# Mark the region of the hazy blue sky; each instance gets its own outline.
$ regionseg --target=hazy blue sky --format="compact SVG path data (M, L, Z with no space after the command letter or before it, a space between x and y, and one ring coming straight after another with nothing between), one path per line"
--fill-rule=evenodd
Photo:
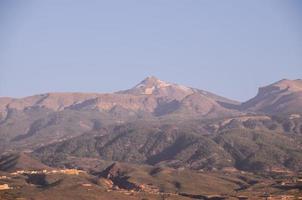
M164 80L211 91L220 95L239 100L245 100L255 95L258 87L271 83L283 78L302 78L302 0L135 0L18 0L0 0L0 96L13 96L18 97L54 91L109 92L132 87L147 76L152 75Z

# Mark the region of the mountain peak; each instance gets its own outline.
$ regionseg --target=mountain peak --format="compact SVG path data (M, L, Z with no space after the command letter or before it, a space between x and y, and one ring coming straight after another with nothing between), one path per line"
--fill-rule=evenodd
M149 76L142 81L133 88L131 89L137 91L141 94L153 94L154 92L167 87L171 86L173 84L168 83L157 78L153 76Z
M147 81L160 81L160 79L154 76L149 76L145 78L142 82Z
M143 89L145 90L145 94L151 94L153 90L162 88L170 86L171 84L161 80L153 76L150 76L146 78L134 87L133 89Z
M269 86L277 87L281 90L288 89L286 90L293 91L302 91L302 80L300 79L293 80L287 79L283 79L275 83Z
M183 97L193 93L194 91L193 89L185 86L180 85L173 83L166 82L157 78L158 77L152 76L148 76L150 77L147 77L138 84L136 85L132 88L128 90L118 92L118 93L122 93L138 95L154 95L167 96L171 98L176 96L178 98L175 99L183 98Z

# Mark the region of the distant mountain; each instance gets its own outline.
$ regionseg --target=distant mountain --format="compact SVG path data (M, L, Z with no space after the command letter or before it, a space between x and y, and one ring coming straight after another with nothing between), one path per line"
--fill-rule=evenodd
M81 111L96 111L106 115L110 118L123 120L127 119L151 117L175 116L188 117L211 118L240 115L247 112L256 112L271 114L298 113L302 113L302 80L287 80L285 79L265 87L260 88L257 96L241 104L237 102L214 94L209 92L172 83L165 82L154 77L148 77L131 89L109 94L89 93L49 93L22 98L19 99L6 97L0 97L0 123L4 123L10 117L12 112L23 112L34 109L36 110L43 109L49 112L57 112L66 110Z
M241 109L247 111L261 112L271 114L285 114L302 113L302 79L292 80L282 79L284 80L279 81L268 86L263 87L259 89L257 96L246 102L241 105Z
M122 116L129 117L128 115L134 115L142 117L145 115L161 116L173 113L178 113L190 115L197 115L205 117L214 117L222 114L225 115L232 115L240 112L226 108L223 104L236 104L238 103L208 92L195 89L176 84L168 83L160 80L154 77L147 77L146 79L131 89L111 94L103 94L67 93L50 93L17 99L9 98L0 98L0 110L3 121L6 118L10 110L24 111L33 108L44 108L52 111L73 110L95 110L115 115L113 117Z
M137 96L144 95L148 95L154 99L158 103L153 112L156 116L161 116L169 114L186 115L198 115L204 117L216 117L220 115L229 115L240 114L237 111L229 109L224 105L235 105L239 104L238 102L213 94L209 92L172 83L167 83L152 76L148 77L134 87L128 90L117 92L120 94L131 94Z
M195 93L200 93L216 101L233 104L239 104L239 102L222 97L214 94L207 91L202 90L185 86L173 83L169 83L161 80L153 76L151 76L146 78L134 87L128 90L117 92L118 93L124 94L143 95L154 95L160 97L164 97L172 99L180 100L185 98L186 97Z

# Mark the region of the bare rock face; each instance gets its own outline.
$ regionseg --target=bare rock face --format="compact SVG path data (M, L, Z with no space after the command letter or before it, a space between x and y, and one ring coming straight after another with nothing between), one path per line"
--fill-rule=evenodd
M123 168L123 167L116 163L114 163L108 167L102 172L100 174L101 177L108 179L112 182L112 187L114 188L130 190L137 190L135 191L141 190L140 186L136 185L136 184L129 181L127 180L131 177L126 176Z
M251 111L258 112L262 112L270 114L278 114L287 113L285 114L294 113L302 113L302 79L292 80L283 79L283 80L277 82L265 87L260 88L257 96L246 102L241 105L241 109Z
M100 176L108 179L111 179L122 175L122 170L120 166L116 163L114 163L112 164L105 169L105 170L100 173Z

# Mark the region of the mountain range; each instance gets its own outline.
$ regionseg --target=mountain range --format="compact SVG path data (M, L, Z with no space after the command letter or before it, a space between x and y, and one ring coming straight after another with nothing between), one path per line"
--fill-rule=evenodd
M148 77L131 89L110 94L82 93L49 93L27 97L19 99L2 97L0 100L0 123L4 128L1 127L2 136L6 132L10 138L18 135L19 139L33 134L41 129L40 125L45 126L63 124L67 125L80 117L75 115L84 115L77 125L79 129L88 130L95 126L100 126L101 123L121 123L138 120L165 120L206 119L210 119L257 114L271 115L278 114L294 114L299 115L302 111L302 80L282 80L268 86L260 88L257 96L243 103L228 99L209 92L176 84L168 83L160 80L154 77ZM9 123L12 129L6 130ZM55 120L62 117L62 121ZM89 121L84 120L90 117ZM11 126L16 123L19 125ZM63 121L69 119L68 122Z
M164 82L152 76L148 77L131 89L110 94L86 93L49 93L31 96L19 99L4 97L0 98L1 119L4 120L11 110L23 111L27 109L38 108L48 109L52 111L73 110L96 110L110 113L127 111L136 113L148 113L154 116L162 116L183 111L181 114L189 114L201 117L215 117L222 113L227 115L238 114L238 110L243 112L250 111L268 113L283 113L302 112L299 110L301 103L302 83L302 79L292 80L282 80L265 87L261 87L256 97L242 103L205 91L176 84Z
M253 131L258 130L262 132L259 137L264 137L268 140L274 139L286 142L288 136L275 136L273 132L295 133L300 136L302 129L300 119L302 111L302 80L282 80L265 87L260 88L258 93L254 98L242 103L202 90L165 82L154 77L148 77L130 89L109 94L85 93L47 93L18 99L12 98L0 98L0 137L1 151L40 151L51 146L65 145L63 152L71 153L68 149L70 142L73 146L72 153L74 154L84 148L73 143L78 140L90 142L94 142L95 148L85 153L85 156L93 155L99 156L103 159L155 164L165 162L176 166L188 166L192 168L215 168L221 164L214 165L206 164L214 152L221 159L222 166L242 166L228 150L221 151L220 146L224 144L229 134L221 134L227 132L245 131L247 135L259 135ZM175 160L177 164L172 164L167 158L171 159L178 155L176 151L182 152L182 148L189 148L193 148L184 157L190 155L192 160L184 162L181 158ZM137 147L133 148L129 159L125 144L135 147L132 142L137 143ZM106 149L116 146L121 148L120 152L115 147L113 155L118 153L119 157L109 154ZM292 148L300 148L299 144L295 144L288 138ZM280 166L286 166L285 161L291 158L284 158ZM142 146L150 145L147 149L139 151ZM243 151L247 151L253 147L248 147ZM134 159L131 154L138 154ZM95 141L95 137L103 138ZM240 136L233 139L238 140ZM203 163L199 159L204 159Z
M302 80L282 80L259 89L258 94L253 98L245 102L239 102L202 90L160 80L155 77L148 77L130 89L108 94L90 93L49 93L20 98L0 97L0 171L11 172L18 170L48 170L74 168L83 170L95 178L105 177L103 185L121 188L128 190L141 190L146 187L144 181L151 181L155 188L156 193L171 191L178 194L177 198L207 198L199 194L203 191L216 191L205 186L192 191L195 186L188 182L188 177L197 176L213 177L213 183L220 189L216 192L229 191L228 184L232 184L234 192L236 187L249 194L247 187L252 187L256 182L245 180L256 179L260 185L259 174L268 173L275 185L274 172L299 172L302 168ZM171 177L165 172L179 174L176 185L170 186ZM225 179L225 172L232 173L231 178ZM249 173L248 177L243 177L242 173ZM69 181L69 177L64 176L62 179ZM105 194L96 192L96 197ZM209 176L203 173L214 173ZM41 183L46 184L44 177ZM158 178L157 173L161 174Z

